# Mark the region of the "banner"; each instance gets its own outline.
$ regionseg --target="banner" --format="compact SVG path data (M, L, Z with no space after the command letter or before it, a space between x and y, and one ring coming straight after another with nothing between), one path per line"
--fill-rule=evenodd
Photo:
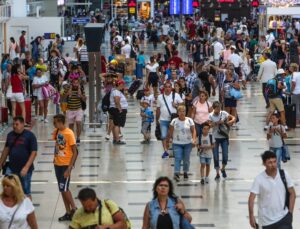
M186 15L193 14L193 0L182 0L182 14Z
M173 15L180 14L180 0L170 0L170 15Z

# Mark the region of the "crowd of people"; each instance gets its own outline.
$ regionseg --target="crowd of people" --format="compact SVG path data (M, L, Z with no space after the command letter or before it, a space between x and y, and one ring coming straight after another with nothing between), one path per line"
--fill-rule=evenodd
M183 180L189 180L190 158L191 153L195 147L199 157L200 179L201 186L209 183L211 161L213 158L216 181L227 178L226 168L228 161L230 131L238 131L239 116L237 106L249 81L254 80L261 81L268 112L265 129L270 149L261 155L266 170L255 179L249 199L250 226L258 229L254 216L253 207L255 196L259 195L259 208L271 205L269 210L259 212L259 224L266 228L292 228L292 216L296 197L293 183L287 172L280 169L282 161L286 162L290 158L284 140L287 136L287 131L296 127L300 120L300 86L299 57L298 31L288 38L270 30L258 40L258 30L254 22L245 20L228 22L218 26L202 19L194 21L188 17L182 31L177 30L176 25L165 21L152 21L147 24L145 31L138 32L121 29L112 21L110 28L111 54L108 58L108 65L105 57L101 58L103 88L105 92L102 101L101 111L108 113L108 123L106 140L109 142L111 131L113 135L112 143L116 146L126 144L123 138L122 128L126 128L126 118L128 107L128 97L136 94L141 106L141 133L143 137L142 144L151 144L151 126L155 122L155 135L162 145L162 158L174 157L175 162L173 176L174 182L180 182L181 161L183 164ZM62 196L66 212L58 221L71 221L70 228L84 228L93 226L100 228L130 228L130 222L125 213L114 201L97 198L95 191L88 188L81 190L77 196L83 206L78 210L69 189L71 172L76 162L81 133L81 124L86 106L85 84L88 80L88 58L86 44L82 38L78 39L74 48L74 58L63 54L61 41L59 35L49 50L49 56L47 60L42 56L42 37L38 37L32 45L32 50L28 52L28 45L23 41L24 31L20 38L20 45L12 37L9 53L4 55L1 62L2 88L7 105L13 118L13 131L8 134L5 146L0 159L0 168L5 170L6 177L2 181L4 190L1 196L0 210L5 212L0 218L0 225L30 225L23 228L37 228L30 188L33 164L38 148L35 135L24 127L31 125L31 113L27 107L35 106L35 119L48 124L47 109L50 98L56 106L56 114L53 119L54 128L53 135L55 142L54 167L59 189ZM153 199L145 207L143 228L181 228L182 223L189 225L193 218L187 211L183 202L174 194L173 183L168 177L159 177L153 186ZM148 45L152 43L155 51L160 44L162 51L147 57L140 46L142 42ZM128 75L133 75L129 66L131 62L135 63L135 75L131 85L126 87ZM295 105L296 112L294 117L287 105ZM180 53L184 49L188 59L183 58ZM217 95L219 100L212 102L210 98ZM220 146L222 155L221 166L219 161ZM14 220L15 215L23 213L20 217ZM286 192L290 198L285 201ZM284 48L289 42L289 50ZM270 193L271 198L263 198ZM276 179L274 185L270 178ZM9 165L5 162L9 156ZM258 64L260 70L255 72Z

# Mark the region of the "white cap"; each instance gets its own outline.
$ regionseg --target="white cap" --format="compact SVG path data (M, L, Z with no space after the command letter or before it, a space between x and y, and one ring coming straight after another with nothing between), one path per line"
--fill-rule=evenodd
M277 74L284 74L285 72L282 68L280 69L278 69Z

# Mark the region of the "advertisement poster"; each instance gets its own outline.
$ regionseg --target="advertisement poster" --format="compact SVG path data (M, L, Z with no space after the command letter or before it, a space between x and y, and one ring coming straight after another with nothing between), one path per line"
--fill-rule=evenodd
M128 17L131 18L133 17L136 18L136 10L137 4L136 0L128 0Z
M182 3L182 14L186 15L193 14L193 0L183 0Z
M151 10L150 2L141 2L140 4L139 13L139 17L143 19L148 19L150 18Z
M170 15L176 15L180 14L180 0L170 0Z

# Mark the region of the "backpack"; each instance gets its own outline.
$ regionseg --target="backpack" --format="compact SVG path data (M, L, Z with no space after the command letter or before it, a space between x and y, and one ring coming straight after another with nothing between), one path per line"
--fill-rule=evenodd
M266 94L268 98L273 98L279 95L279 91L277 87L278 83L278 80L275 78L268 80L267 83L265 90L265 94Z
M111 91L110 91L106 93L102 100L102 103L101 108L103 112L107 112L109 110L110 104L110 99Z
M127 229L131 229L132 227L131 228L131 223L127 215L123 209L119 206L119 209L123 215L125 220L126 221ZM109 211L112 211L109 209L111 209L108 202L110 200L106 199L108 200L104 200L104 202Z

